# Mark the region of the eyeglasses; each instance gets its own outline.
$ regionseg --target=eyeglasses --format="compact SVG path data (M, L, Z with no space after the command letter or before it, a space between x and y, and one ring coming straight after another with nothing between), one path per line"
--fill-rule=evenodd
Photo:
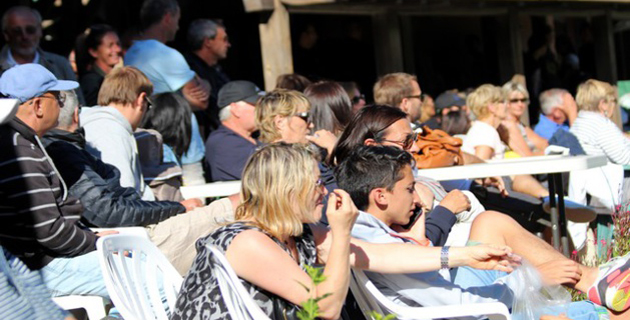
M361 95L354 96L351 101L353 105L354 104L357 104L362 100L366 101L365 100L365 95L363 94L359 94Z
M420 95L413 95L407 96L404 98L416 98L422 100L422 94L418 94Z
M38 30L37 26L29 25L30 26L21 27L19 26L7 29L8 30L4 30L9 34L13 36L18 36L24 34L28 35L32 35L36 34Z
M38 97L43 98L49 98L57 100L57 103L58 101L60 107L63 107L66 100L66 98L64 94L58 93L59 94L50 93L54 95L52 96L43 95Z
M524 98L518 99L514 98L516 99L509 99L509 103L516 103L520 102L526 104L528 104L530 102L528 98Z
M292 115L298 117L307 123L310 123L310 119L309 121L310 116L310 112L299 112Z
M147 104L147 110L150 110L152 108L153 104L153 103L149 97L145 95L144 98L144 99Z
M385 139L381 139L381 142L386 142L393 143L400 146L405 150L409 150L417 139L418 133L411 133L406 136L404 140L400 141L389 140Z
M319 188L324 187L325 183L324 182L320 177L316 182L315 185L316 188Z

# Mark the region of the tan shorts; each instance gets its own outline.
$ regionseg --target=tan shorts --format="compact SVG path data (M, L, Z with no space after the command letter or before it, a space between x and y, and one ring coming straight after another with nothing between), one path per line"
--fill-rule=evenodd
M207 235L219 227L233 220L234 216L232 205L228 197L212 202L209 206L202 207L186 213L179 214L159 223L147 226L146 229L150 239L170 261L180 274L185 275L192 265L197 252L196 251L195 244L198 239Z

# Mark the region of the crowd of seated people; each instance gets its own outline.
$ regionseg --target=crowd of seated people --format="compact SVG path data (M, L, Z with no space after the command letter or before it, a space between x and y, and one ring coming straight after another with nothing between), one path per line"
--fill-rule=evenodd
M593 268L571 261L511 218L522 200L542 211L549 210L549 190L530 175L437 181L423 176L411 154L421 152L416 143L425 128L440 128L462 140L460 166L498 159L542 155L548 146L570 139L586 155L605 155L610 164L589 179L577 195L595 194L605 188L615 195L608 205L619 205L624 188L623 165L630 165L630 139L610 120L618 101L613 85L593 79L579 85L575 99L566 91L554 88L540 94L542 113L538 125L533 130L520 121L531 99L524 85L512 80L501 87L486 83L465 94L451 89L433 98L423 93L416 76L400 72L383 75L374 83L374 104L367 104L355 82L313 81L296 73L279 76L276 89L264 93L254 82L229 79L216 63L225 58L230 45L223 23L202 19L195 21L187 34L192 53L184 54L166 45L176 35L181 11L176 0L144 0L140 13L141 34L123 56L117 31L106 24L93 25L76 42L77 76L65 58L39 49L42 17L33 9L21 6L9 9L2 18L8 43L1 52L0 95L19 101L15 115L0 126L0 206L2 262L33 283L38 308L30 314L22 302L13 304L15 312L58 319L69 315L49 302L51 296L94 295L109 298L95 251L96 240L119 231L107 230L96 233L89 228L143 227L151 241L185 279L171 319L223 318L228 311L217 293L218 283L211 269L209 245L218 246L260 308L268 315L294 314L307 299L330 293L318 302L321 319L339 319L346 304L351 268L364 269L385 295L397 303L416 307L497 301L513 307L515 294L527 286L563 285L586 293L590 302L571 303L566 310L545 310L546 315L577 319L610 319L627 317L630 254ZM240 193L205 204L202 199L184 199L178 187L240 179ZM567 197L567 219L578 222L592 221L595 214L583 196L574 203ZM536 283L525 283L519 278L521 258L540 273ZM305 267L321 265L327 281L312 285ZM6 289L13 282L3 266L0 282ZM20 35L32 38L27 49L17 45ZM499 194L492 199L478 197L474 190ZM114 305L109 317L120 317Z

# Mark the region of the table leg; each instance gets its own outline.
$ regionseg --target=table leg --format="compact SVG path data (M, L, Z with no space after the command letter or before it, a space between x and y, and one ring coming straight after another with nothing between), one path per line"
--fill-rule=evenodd
M561 237L561 244L563 248L563 254L567 257L569 257L569 247L567 233L567 225L565 212L564 199L564 194L562 181L562 177L561 173L556 173L552 175L555 181L556 193L558 196L558 214L559 224L558 224Z
M555 193L555 179L553 174L550 174L548 181L550 208L552 236L552 241L553 247L558 251L560 247L560 233L559 224L558 209L556 204Z

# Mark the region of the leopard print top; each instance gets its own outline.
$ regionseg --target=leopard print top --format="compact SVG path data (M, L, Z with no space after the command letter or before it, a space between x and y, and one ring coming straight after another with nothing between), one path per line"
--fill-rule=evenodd
M288 253L289 249L280 241L254 225L237 222L218 229L209 235L197 241L196 246L198 253L192 266L185 278L175 306L171 320L202 319L206 320L223 319L231 319L227 307L223 301L217 279L212 270L210 251L205 248L206 244L214 245L225 253L234 238L242 231L253 229L258 230L266 234ZM305 223L302 236L294 238L299 256L300 266L303 270L305 265L314 265L316 261L316 249L312 231ZM272 313L272 298L274 294L247 282L241 278L241 283L260 307L269 317Z

